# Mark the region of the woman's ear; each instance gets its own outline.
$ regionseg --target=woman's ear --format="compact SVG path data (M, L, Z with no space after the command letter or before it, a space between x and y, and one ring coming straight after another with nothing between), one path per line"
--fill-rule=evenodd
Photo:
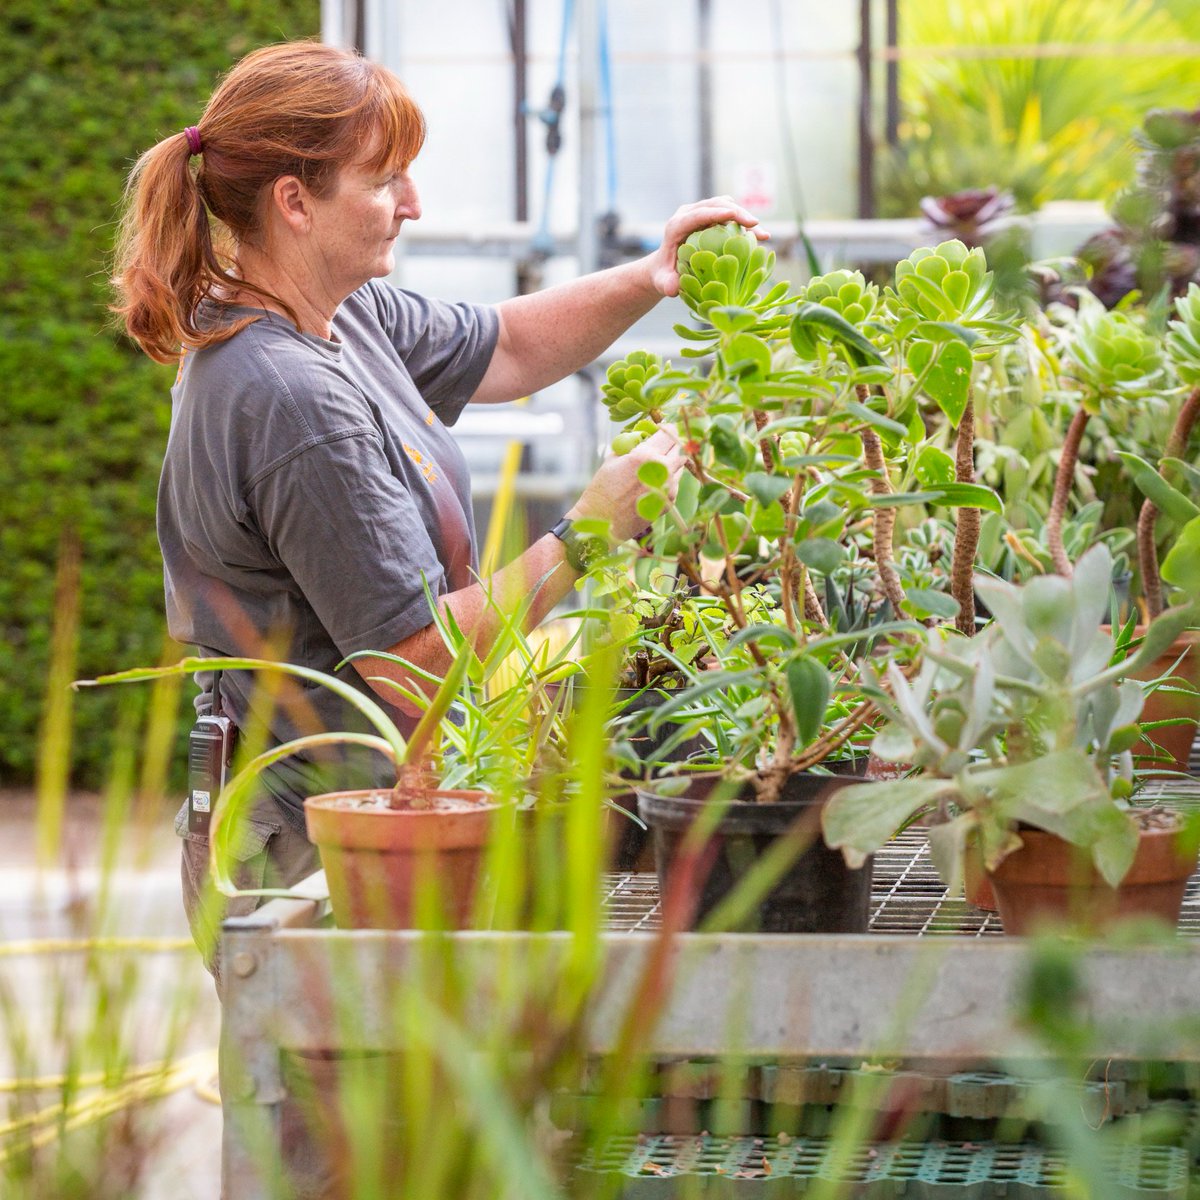
M272 186L270 196L271 207L288 228L297 233L306 232L310 227L312 214L311 195L302 182L296 176L286 175L276 179Z

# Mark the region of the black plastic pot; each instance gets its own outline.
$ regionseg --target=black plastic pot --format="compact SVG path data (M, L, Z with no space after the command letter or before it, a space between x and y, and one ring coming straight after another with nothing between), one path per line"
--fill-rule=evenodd
M867 930L870 913L872 860L856 871L849 868L840 852L828 849L820 834L820 810L834 791L862 779L853 775L835 776L800 773L789 778L779 802L763 803L738 799L729 804L710 838L693 861L697 869L691 881L679 850L687 831L703 810L719 782L711 779L694 781L685 796L669 796L655 792L652 785L638 789L639 813L651 830L661 894L671 904L675 888L682 886L691 894L681 897L684 908L695 911L689 927L695 928L741 881L758 859L782 836L797 836L799 854L758 907L739 928L744 931L791 933L863 933Z
M661 754L662 747L677 731L677 725L667 722L652 730L645 724L629 740L642 763L658 761L683 762L694 751L704 747L703 738L690 738L673 749L664 761ZM633 871L645 866L649 836L647 829L619 813L613 813L620 829L615 842L613 865L617 871ZM624 688L616 690L615 697L622 705L622 712L637 713L658 707L671 698L672 693L651 688L640 690ZM636 812L637 801L635 793L631 791L614 797L616 804Z

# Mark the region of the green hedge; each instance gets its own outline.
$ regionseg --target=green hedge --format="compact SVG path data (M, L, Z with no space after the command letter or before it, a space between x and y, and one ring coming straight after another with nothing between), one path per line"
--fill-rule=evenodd
M23 784L32 778L40 716L45 695L57 555L65 529L77 531L82 549L81 631L76 671L80 676L158 660L164 651L161 569L154 529L155 488L168 424L172 369L151 363L113 329L105 309L116 210L127 172L141 150L196 120L217 78L248 50L269 42L317 35L320 0L6 0L0 10L0 309L0 622L0 784ZM83 786L102 783L112 754L118 695L96 691L76 699L72 778Z

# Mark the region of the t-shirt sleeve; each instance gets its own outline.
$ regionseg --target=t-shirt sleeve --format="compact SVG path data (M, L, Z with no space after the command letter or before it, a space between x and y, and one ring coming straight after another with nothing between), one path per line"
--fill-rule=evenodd
M326 439L294 455L256 482L246 500L270 549L295 582L341 653L386 649L432 623L432 614L425 584L434 598L446 589L443 569L411 494L390 471L377 436L356 432Z
M499 334L499 315L494 307L464 302L451 303L425 297L378 280L368 285L378 307L381 323L427 404L444 424L452 426L487 371Z

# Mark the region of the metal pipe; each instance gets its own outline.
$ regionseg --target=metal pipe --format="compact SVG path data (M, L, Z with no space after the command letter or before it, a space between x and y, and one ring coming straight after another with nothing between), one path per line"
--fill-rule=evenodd
M698 81L698 139L699 155L698 174L699 196L704 197L712 196L715 192L713 155L714 141L713 116L712 23L712 0L697 0L697 39L699 58L697 69Z
M514 102L515 190L514 203L515 219L520 222L528 221L529 215L528 179L527 90L528 66L527 35L527 0L514 0L511 16L510 33L514 71Z
M352 36L353 47L361 54L367 54L367 25L366 0L354 0L354 26Z
M858 214L860 218L873 217L875 208L874 165L874 150L872 133L871 24L871 0L860 0L860 38L857 54L860 77L860 91L858 121L858 155L859 161L858 184Z
M578 176L579 184L578 211L578 270L581 275L597 270L599 257L597 189L599 185L597 164L599 108L599 66L598 5L596 0L580 0L577 9L578 117L579 141Z

